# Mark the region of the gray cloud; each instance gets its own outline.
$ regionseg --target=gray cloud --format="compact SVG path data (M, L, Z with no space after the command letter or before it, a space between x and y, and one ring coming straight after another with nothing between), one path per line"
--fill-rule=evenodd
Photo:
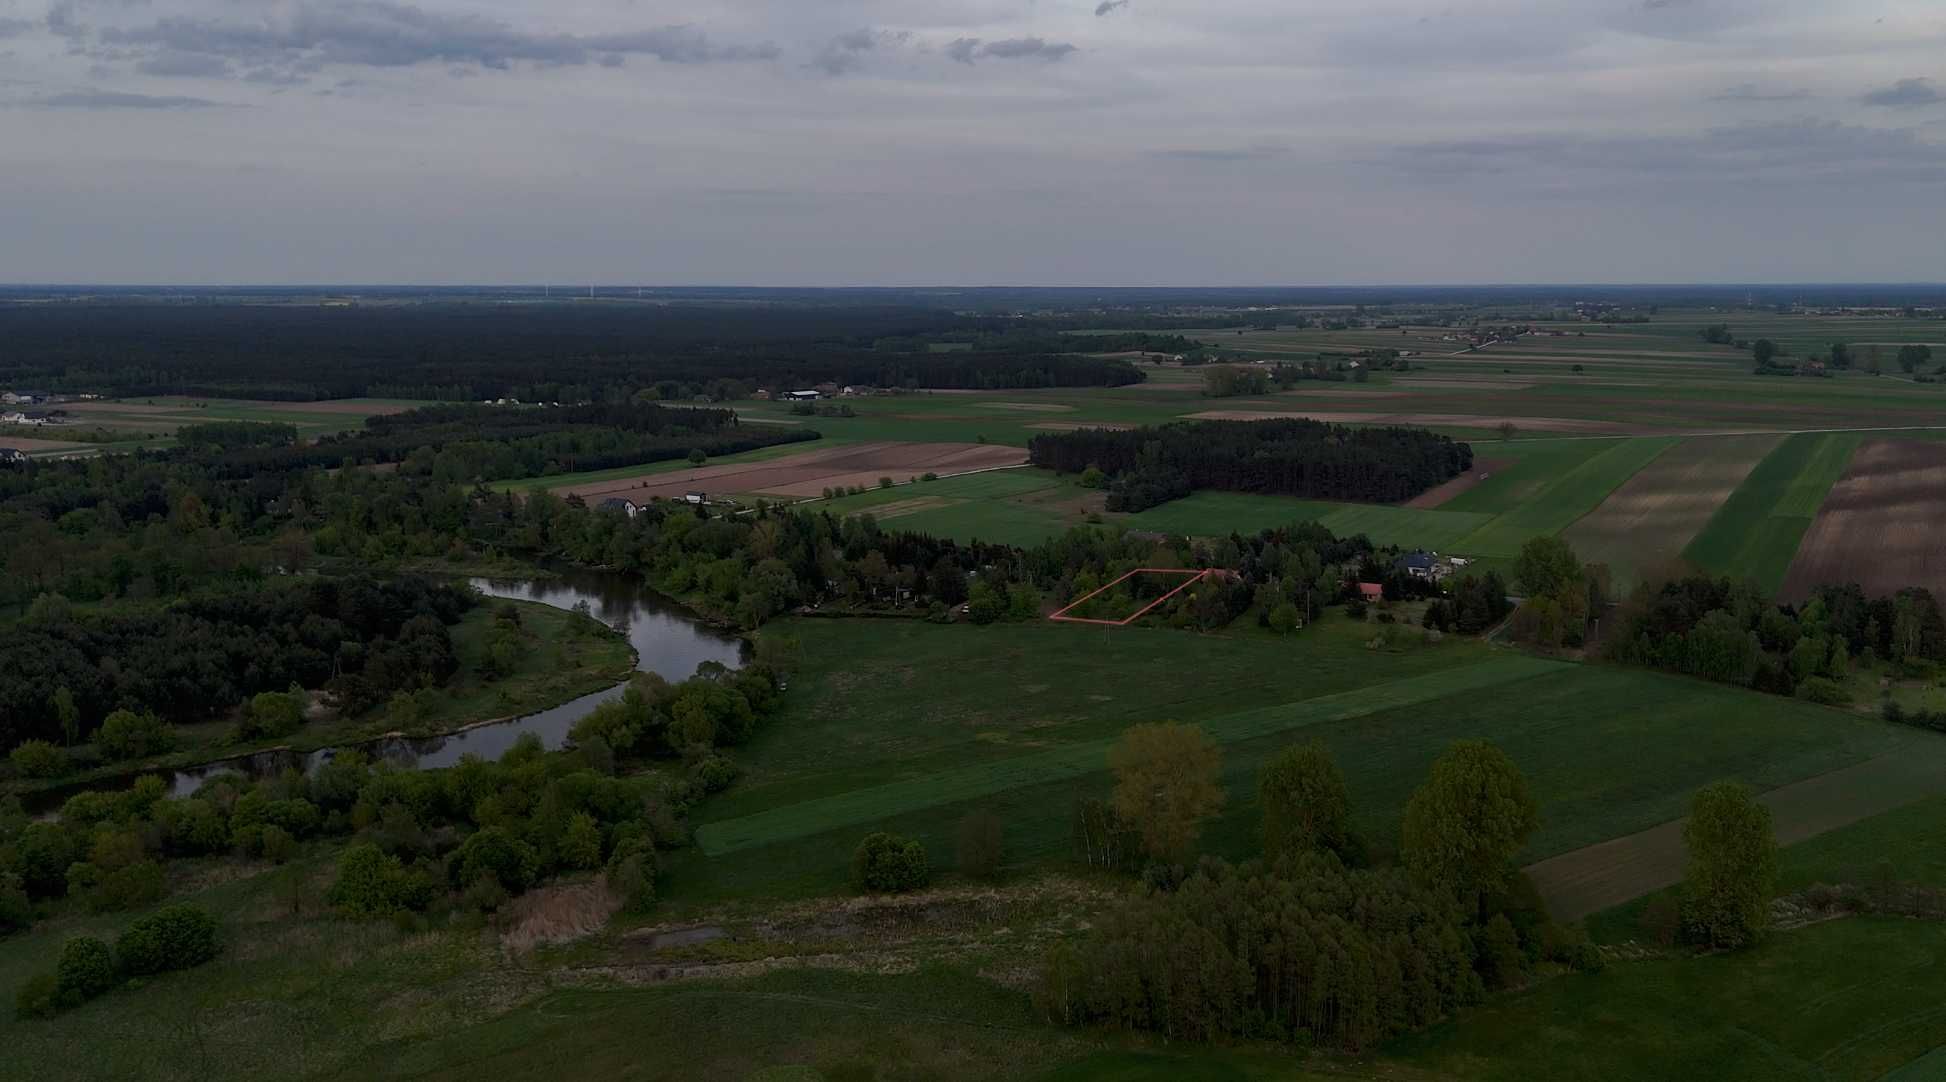
M1039 37L1022 37L985 42L977 38L960 37L946 45L945 52L950 58L971 65L977 58L1060 60L1078 48L1070 43L1049 42Z
M1946 181L1946 145L1923 141L1909 130L1876 128L1807 118L1779 123L1728 126L1693 134L1606 136L1550 133L1511 138L1429 142L1400 148L1392 160L1407 171L1422 177L1488 176L1545 184L1570 176L1600 175L1604 182L1625 177L1679 179L1710 184L1759 180L1769 184L1854 184L1867 181Z
M257 73L295 75L327 65L407 67L429 62L503 70L522 62L543 65L617 64L631 56L649 56L666 63L693 64L775 59L780 51L773 45L719 45L694 27L675 25L640 31L588 35L531 33L486 16L432 12L393 0L300 0L282 16L249 23L220 18L166 17L146 26L102 29L100 39L107 44L152 49L180 56L216 57L240 63Z
M1891 86L1872 91L1864 95L1861 100L1866 104L1889 107L1908 107L1930 105L1946 101L1946 95L1925 78L1908 78L1899 80Z
M1679 7L1690 6L1696 0L1642 0L1641 6L1647 10L1661 10Z
M223 78L232 74L229 62L221 56L173 51L162 51L143 59L135 69L144 74L161 77Z
M1116 10L1127 7L1131 0L1101 0L1094 10L1094 14L1098 17L1106 16Z
M141 94L98 90L90 90L55 94L24 100L18 104L39 108L101 110L137 109L148 110L174 110L216 107L222 103L200 98L181 96L154 96Z
M862 67L865 54L887 47L903 44L910 38L910 33L876 30L863 28L835 36L816 53L808 66L832 76L842 75Z
M22 35L33 29L36 24L28 20L12 18L0 18L0 39L8 38Z
M1745 83L1727 88L1721 92L1710 96L1709 100L1725 102L1779 102L1805 100L1811 96L1808 90L1800 89L1779 90L1762 88L1752 83Z
M1151 151L1149 156L1166 159L1209 162L1263 161L1283 157L1289 153L1289 147L1271 144L1263 144L1244 147L1226 148L1180 148Z

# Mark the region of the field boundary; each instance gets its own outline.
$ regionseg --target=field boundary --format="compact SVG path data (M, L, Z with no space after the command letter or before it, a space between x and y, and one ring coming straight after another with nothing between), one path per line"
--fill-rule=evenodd
M1051 621L1122 627L1135 622L1186 589L1216 573L1214 569L1193 570L1189 569L1137 568L1086 594L1058 610L1047 618ZM1072 610L1139 574L1188 575L1184 581L1122 620L1095 619L1068 615Z
M1075 743L1039 753L1000 760L786 805L698 827L694 838L704 854L711 857L854 826L936 806L976 799L1017 788L1069 780L1104 771L1115 737ZM1568 663L1515 654L1353 690L1222 716L1201 724L1217 743L1234 743L1387 711L1523 680L1568 668Z
M1772 811L1778 844L1787 846L1946 791L1946 742L1921 740L1906 747L1766 791L1757 799ZM1681 835L1686 816L1630 834L1552 856L1524 867L1555 920L1574 921L1682 881L1686 852ZM1923 747L1933 754L1914 754Z

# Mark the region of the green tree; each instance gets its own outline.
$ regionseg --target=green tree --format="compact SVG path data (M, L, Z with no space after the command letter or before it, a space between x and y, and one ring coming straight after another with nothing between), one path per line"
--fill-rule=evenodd
M137 759L166 752L174 747L174 734L166 722L152 714L121 709L110 713L103 721L96 734L96 741L104 755L109 759L121 761Z
M1258 782L1265 858L1273 860L1319 849L1340 850L1349 835L1350 802L1344 779L1321 739L1285 749L1265 767Z
M217 940L218 922L208 913L191 905L171 905L135 921L117 939L115 953L123 970L131 975L140 976L194 967L215 958L218 950Z
M1902 371L1911 372L1931 361L1932 353L1930 346L1922 344L1909 344L1901 347L1895 357Z
M1557 536L1532 538L1522 546L1515 567L1516 579L1529 598L1547 597L1558 598L1583 587L1583 569L1569 542Z
M1775 343L1768 339L1757 339L1751 346L1753 359L1758 366L1764 366L1780 353Z
M1081 487L1092 489L1099 489L1105 487L1107 483L1107 478L1105 474L1098 466L1088 465L1079 476L1078 483Z
M71 746L78 742L80 712L70 689L64 685L55 690L51 698L51 705L59 723L66 745Z
M1407 867L1420 882L1450 891L1470 909L1482 895L1505 890L1513 879L1512 859L1538 824L1538 807L1520 771L1506 754L1486 740L1457 741L1434 763L1429 778L1410 798L1403 817L1401 855Z
M594 817L585 812L576 812L570 818L559 847L560 864L572 869L590 869L601 865L602 845L600 827Z
M1150 857L1176 861L1188 855L1199 835L1204 822L1221 811L1227 795L1220 782L1221 750L1200 727L1173 722L1139 724L1128 729L1107 756L1116 781L1111 800L1116 815L1136 831Z
M113 989L118 977L113 956L107 944L98 938L83 936L69 939L64 945L56 965L57 996L62 1006L73 1007Z
M18 773L25 777L41 779L57 777L66 772L70 765L69 757L62 749L47 741L28 739L9 751L9 759Z
M1717 949L1733 949L1754 942L1766 931L1777 872L1777 853L1770 810L1755 800L1749 788L1734 782L1717 782L1697 791L1683 835L1688 854L1683 892L1683 921L1690 936L1698 942Z

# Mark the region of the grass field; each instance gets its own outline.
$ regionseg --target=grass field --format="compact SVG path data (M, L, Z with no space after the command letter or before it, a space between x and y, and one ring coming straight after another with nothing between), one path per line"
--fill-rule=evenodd
M1774 592L1782 583L1800 543L1830 488L1842 474L1862 438L1854 433L1792 435L1762 460L1721 506L1684 551L1684 558L1710 572L1751 580Z
M1668 450L1612 492L1600 506L1562 532L1583 561L1608 565L1623 588L1639 578L1641 572L1673 563L1733 490L1780 441L1773 436L1686 439Z
M1614 441L1598 446L1594 453L1572 468L1553 477L1490 522L1453 544L1453 550L1469 555L1510 557L1518 554L1521 545L1534 537L1556 534L1596 508L1611 492L1678 442L1671 437ZM1495 480L1491 478L1455 499L1445 510L1469 510L1478 502L1468 499Z
M1893 751L1922 734L1851 714L1649 672L1530 661L1459 641L1393 655L1364 649L1365 628L1335 617L1292 639L1253 633L1214 637L1162 630L1100 630L1038 625L979 628L849 623L794 628L808 651L801 696L746 749L747 778L706 807L698 835L702 849L672 855L669 897L681 907L732 897L786 897L837 889L856 839L875 828L918 836L949 867L956 822L970 809L989 806L1006 821L1010 862L1019 869L1058 864L1069 857L1069 816L1077 797L1106 794L1105 747L1128 723L1169 718L1200 723L1223 743L1230 806L1205 834L1208 850L1238 858L1256 851L1254 790L1260 765L1296 739L1323 738L1349 779L1359 830L1379 854L1394 848L1399 811L1433 759L1456 738L1490 737L1521 765L1542 804L1542 824L1521 859L1532 861L1654 826L1682 815L1695 788L1732 777L1765 791ZM1628 756L1634 769L1616 770L1616 756Z
M1406 1064L1446 1077L1493 1082L1523 1080L1709 1079L1727 1082L1809 1078L1868 1082L1946 1043L1946 924L1861 918L1830 922L1782 934L1745 953L1611 965L1604 973L1566 977L1483 1006L1386 1050Z

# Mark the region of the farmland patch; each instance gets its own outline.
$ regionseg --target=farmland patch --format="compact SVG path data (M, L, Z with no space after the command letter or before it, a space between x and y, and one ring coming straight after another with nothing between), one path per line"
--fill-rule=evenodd
M1946 591L1946 547L1940 541L1939 526L1946 518L1946 442L1875 440L1860 444L1846 471L1821 502L1783 581L1782 596L1793 601L1806 597L1818 586L1857 582L1868 595L1888 595L1908 586L1924 586L1938 595ZM1791 504L1793 511L1802 511L1803 501Z
M1571 525L1563 534L1584 561L1606 563L1620 572L1645 570L1671 563L1749 473L1782 439L1777 436L1747 436L1715 439L1696 438L1683 441L1623 483L1591 513Z

